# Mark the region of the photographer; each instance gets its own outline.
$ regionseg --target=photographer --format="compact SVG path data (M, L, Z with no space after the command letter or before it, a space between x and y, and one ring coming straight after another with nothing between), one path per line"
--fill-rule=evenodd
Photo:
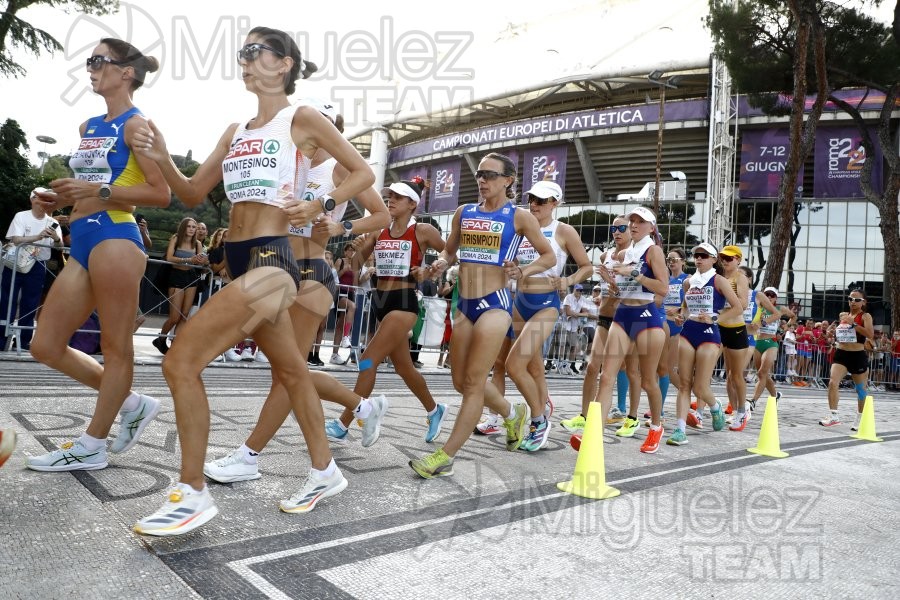
M41 204L37 200L36 192L46 192L45 188L37 188L30 194L31 209L19 212L14 217L6 234L6 239L13 244L20 245L19 253L31 253L36 260L27 273L19 272L15 274L15 283L13 287L13 270L5 265L2 270L2 294L0 294L0 321L14 321L18 312L18 325L23 328L21 332L21 349L26 350L30 348L36 312L40 303L46 272L46 261L51 258L51 247L61 245L62 241L58 222L47 214Z

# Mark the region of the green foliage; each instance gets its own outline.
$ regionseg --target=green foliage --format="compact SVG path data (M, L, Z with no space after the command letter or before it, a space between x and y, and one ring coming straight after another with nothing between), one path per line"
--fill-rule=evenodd
M18 17L17 12L34 6L47 5L68 11L74 10L80 13L102 16L116 12L119 8L119 0L7 0L5 7L0 13L0 76L20 77L26 75L26 70L13 58L12 51L16 49L22 49L38 57L43 52L53 53L63 49L62 45L50 34Z
M17 122L12 119L7 119L0 128L0 192L0 234L5 233L15 213L29 208L29 199L31 191L37 186L37 181L32 172L31 166L25 154L29 147L26 135Z

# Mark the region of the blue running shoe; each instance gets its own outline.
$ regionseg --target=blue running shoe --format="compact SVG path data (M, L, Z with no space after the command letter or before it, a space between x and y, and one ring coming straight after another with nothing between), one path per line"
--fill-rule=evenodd
M343 428L337 419L328 419L325 424L325 430L328 441L342 442L346 441L348 433L348 429Z
M439 436L446 413L448 405L438 403L434 414L426 418L427 426L425 437L425 442L432 442Z
M726 421L725 414L720 405L717 410L711 410L712 422L714 431L721 431L726 426Z

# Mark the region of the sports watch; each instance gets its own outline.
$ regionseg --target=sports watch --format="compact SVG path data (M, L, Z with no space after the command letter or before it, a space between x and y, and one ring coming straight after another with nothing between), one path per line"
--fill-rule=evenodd
M630 274L632 279L633 279L639 276L640 274L640 270L638 269L633 269Z
M334 210L336 203L334 199L329 195L325 194L319 199L324 211L327 212Z
M98 192L98 196L101 201L108 201L111 197L111 186L106 183L102 183Z
M715 324L717 324L719 320L719 316L716 314L712 314L710 318L712 323Z
M346 220L342 222L342 224L344 229L345 235L350 235L352 232L353 227L353 223L349 220Z

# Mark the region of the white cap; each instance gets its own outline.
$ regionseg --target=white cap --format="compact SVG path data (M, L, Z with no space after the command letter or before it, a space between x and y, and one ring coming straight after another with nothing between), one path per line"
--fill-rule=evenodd
M51 191L43 187L37 187L33 189L29 197L32 199L39 193L47 193Z
M645 207L637 207L629 212L625 217L629 217L632 215L636 215L643 219L643 220L652 223L655 227L656 223L656 217L653 212L653 211Z
M403 182L395 182L382 190L382 196L388 191L392 191L397 194L408 198L418 204L420 200L419 194L409 185Z
M763 290L763 294L769 292L774 293L777 298L778 294L779 296L777 288L770 286L771 287L767 287Z
M695 246L692 250L693 253L699 249L701 249L710 255L714 257L718 256L718 252L712 244L705 242Z
M560 186L556 183L551 181L541 180L536 182L529 191L525 192L527 194L533 195L541 199L554 198L561 203L563 197L563 193Z
M333 123L336 123L338 113L336 105L332 101L315 98L307 98L300 101L298 104L302 105L304 104L312 106L327 118Z

